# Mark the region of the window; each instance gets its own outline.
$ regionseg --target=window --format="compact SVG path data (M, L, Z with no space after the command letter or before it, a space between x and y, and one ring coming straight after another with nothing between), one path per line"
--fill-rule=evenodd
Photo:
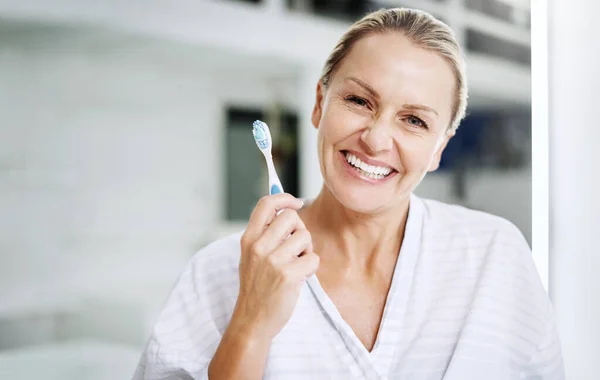
M328 0L287 0L288 6L291 10L302 11L322 16L350 22L353 22L370 12L384 7L376 0L338 0L334 1Z
M470 29L466 30L466 46L468 51L481 53L505 59L522 64L527 66L531 66L531 49L530 47L508 41L480 32Z
M225 199L226 219L230 221L247 221L258 199L262 196L268 194L268 176L264 157L256 145L252 136L252 123L258 119L268 123L272 134L273 142L272 156L285 192L299 196L299 165L297 139L298 118L296 114L284 111L279 118L279 123L269 123L267 114L262 109L245 109L230 107L227 111L225 151L226 172L225 177L227 195Z
M498 19L522 26L526 28L530 28L530 11L516 8L505 1L497 0L466 0L466 7L470 9Z
M455 135L449 142L447 147L444 151L440 165L440 171L457 169L455 168L467 169L476 167L500 170L509 169L519 169L531 166L531 112L525 108L505 111L493 111L477 110L469 111L467 116L462 122Z
M239 2L248 3L258 4L262 2L262 0L227 0L230 1L235 1Z

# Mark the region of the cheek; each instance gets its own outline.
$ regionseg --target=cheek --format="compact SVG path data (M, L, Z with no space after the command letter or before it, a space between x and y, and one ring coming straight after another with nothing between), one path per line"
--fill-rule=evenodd
M407 172L418 172L425 171L429 168L431 161L435 154L435 149L436 145L435 142L428 141L420 138L405 138L401 141L397 141L396 145L399 152L402 165Z
M364 128L369 125L369 118L365 115L360 115L350 109L345 105L338 102L324 106L320 128L327 142L334 144L343 140L349 136L360 131Z

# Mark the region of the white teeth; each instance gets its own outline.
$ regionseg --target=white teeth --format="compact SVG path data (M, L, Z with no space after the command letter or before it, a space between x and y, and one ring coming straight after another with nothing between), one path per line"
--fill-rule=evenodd
M356 167L362 170L365 174L365 176L376 179L380 179L386 176L391 173L392 169L388 167L381 167L367 164L363 162L357 157L350 153L346 153L346 158L347 162Z

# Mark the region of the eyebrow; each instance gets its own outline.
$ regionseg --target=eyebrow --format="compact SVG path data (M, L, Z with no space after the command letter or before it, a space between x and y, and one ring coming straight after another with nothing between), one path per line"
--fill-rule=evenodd
M355 77L351 76L347 77L346 76L346 80L352 81L364 88L364 89L371 94L374 98L379 99L379 95L375 89L365 82Z
M379 99L380 97L376 90L371 86L358 78L351 76L345 78L348 80L354 82L365 89L365 90L371 94L374 98ZM433 113L438 116L439 116L438 112L432 108L424 105L412 104L404 104L403 107L408 109L415 110L419 110Z
M426 111L424 112L429 112L433 113L437 116L439 116L438 112L432 108L427 106L414 104L404 104L403 107L408 109Z

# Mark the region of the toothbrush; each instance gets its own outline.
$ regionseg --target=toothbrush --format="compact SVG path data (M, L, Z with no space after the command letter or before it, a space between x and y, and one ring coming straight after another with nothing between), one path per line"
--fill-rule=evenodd
M259 149L263 154L267 164L269 180L269 195L280 193L283 193L283 188L276 172L271 153L272 145L271 135L267 124L259 120L253 121L253 135L256 143Z

